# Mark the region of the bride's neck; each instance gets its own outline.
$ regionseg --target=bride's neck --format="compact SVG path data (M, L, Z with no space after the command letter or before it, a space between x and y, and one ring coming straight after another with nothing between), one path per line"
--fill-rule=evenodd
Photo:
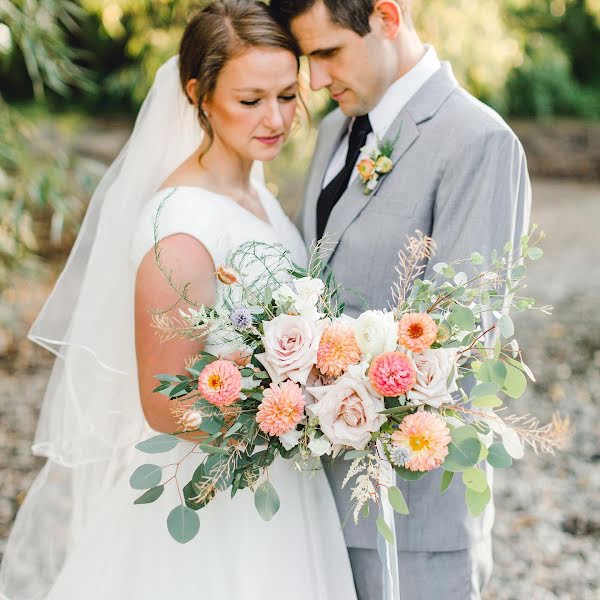
M215 139L210 147L201 158L200 164L205 176L210 182L211 186L221 193L228 195L234 195L238 193L248 193L252 190L250 180L253 161L243 157L223 145L219 140ZM197 153L199 158L204 148L200 147Z

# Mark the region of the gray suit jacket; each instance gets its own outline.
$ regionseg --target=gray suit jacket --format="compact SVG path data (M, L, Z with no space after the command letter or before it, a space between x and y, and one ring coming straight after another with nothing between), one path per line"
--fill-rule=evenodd
M435 73L406 105L384 137L393 140L402 127L392 158L396 165L371 196L365 196L357 178L348 188L332 211L325 233L334 246L325 256L339 283L347 290L360 290L370 308L387 308L391 299L390 285L395 281L398 251L415 229L432 236L437 243L438 251L428 267L427 278L434 263L470 256L476 250L488 256L494 248L500 251L509 239L517 246L529 223L531 191L523 149L512 131L496 113L475 99L457 84L449 64L443 63L442 68ZM417 482L399 482L410 509L410 516L396 516L396 537L398 550L434 552L465 549L478 541L491 531L494 509L492 504L478 519L471 518L466 506L462 481L456 477L445 495L439 492L441 474L434 473ZM316 238L316 206L327 166L349 123L339 108L325 118L320 128L316 149L309 175L302 218L305 241L309 244ZM349 464L339 461L326 467L342 520L348 547L376 548L375 510L356 527L352 521L349 488L340 490ZM349 292L344 297L347 312L355 316L365 308L359 297Z

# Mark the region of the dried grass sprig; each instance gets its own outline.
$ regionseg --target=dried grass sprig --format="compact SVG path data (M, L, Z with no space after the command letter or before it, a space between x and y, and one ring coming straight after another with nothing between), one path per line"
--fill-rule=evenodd
M437 248L435 241L431 237L424 235L421 231L417 230L414 236L409 236L404 248L398 251L398 263L395 268L399 279L392 285L393 302L399 310L403 302L407 300L413 282L425 272L428 260L434 255Z

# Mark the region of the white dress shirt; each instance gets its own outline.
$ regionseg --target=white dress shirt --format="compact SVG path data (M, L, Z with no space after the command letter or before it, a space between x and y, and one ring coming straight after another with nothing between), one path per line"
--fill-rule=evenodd
M426 45L426 53L414 67L390 86L376 106L369 113L369 117L373 130L369 135L365 144L367 148L375 148L377 139L381 140L406 104L436 71L440 68L441 64L433 46ZM323 187L327 186L342 169L345 163L348 150L349 134L353 121L351 121L348 130L331 160L323 183ZM350 183L358 176L358 171L354 168L351 178ZM357 162L366 157L362 153Z

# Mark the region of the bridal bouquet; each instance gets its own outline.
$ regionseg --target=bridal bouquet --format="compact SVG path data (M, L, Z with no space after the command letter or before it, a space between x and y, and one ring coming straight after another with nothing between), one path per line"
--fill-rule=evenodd
M320 456L349 461L345 485L351 485L355 521L374 504L380 508L377 529L388 542L394 541L389 518L383 518L382 503L405 515L410 511L392 475L413 482L440 468L442 494L457 476L462 478L469 511L478 516L492 499L483 463L504 469L523 456L525 444L548 453L562 446L569 434L569 422L556 414L552 423L542 426L533 416L518 416L504 410L505 401L520 398L533 376L523 359L507 309L526 310L535 308L535 300L521 296L528 261L543 256L538 244L544 235L535 229L514 249L510 243L487 259L478 253L450 264L436 263L433 276L425 280L425 267L435 250L435 241L417 232L401 251L389 310L367 310L355 318L348 316L339 300L340 288L319 257L321 246L316 246L306 269L292 263L285 249L254 242L241 245L216 272L220 284L217 308L195 307L182 288L181 295L191 307L175 319L157 313L154 324L165 337L183 336L230 349L219 356L203 351L189 363L186 374L159 375L156 391L168 397L181 428L172 435L158 435L137 445L137 449L154 454L170 450L180 443L179 433L194 441L194 449L187 455L199 461L192 478L182 484L182 505L174 508L167 522L173 538L186 543L198 533L198 511L220 493L252 489L257 510L268 521L279 509L278 494L267 476L269 467L278 456L295 462L300 470L319 468ZM131 486L145 491L136 503L152 502L162 495L163 467L143 464L131 477Z

